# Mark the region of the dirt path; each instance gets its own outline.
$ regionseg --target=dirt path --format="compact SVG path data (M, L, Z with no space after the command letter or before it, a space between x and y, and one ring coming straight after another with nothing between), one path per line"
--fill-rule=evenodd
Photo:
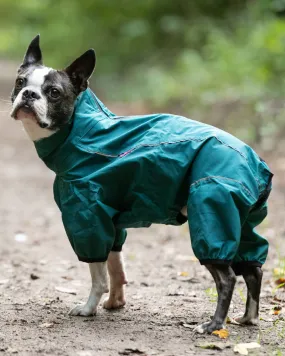
M284 200L282 180L282 161L274 161L280 169L271 201L271 214L261 229L269 237L271 244L270 256L266 267L261 302L261 321L259 327L241 327L229 325L230 336L228 342L232 345L222 351L207 350L197 347L198 343L219 340L213 336L192 336L192 329L198 323L208 320L213 313L215 294L212 289L214 285L206 270L195 261L190 246L187 227L175 228L155 226L149 229L130 230L125 252L129 283L127 287L127 306L120 311L108 312L100 308L97 316L89 318L70 317L66 314L70 308L87 297L89 290L89 278L87 265L78 262L65 235L58 210L53 200L52 191L53 175L36 156L36 152L19 125L12 121L8 116L9 106L1 100L0 109L0 272L0 354L37 355L74 355L85 356L100 355L138 354L137 349L148 355L233 355L233 345L240 342L259 341L262 345L259 350L251 351L251 355L285 355L285 321L271 314L274 288L272 270L285 255L285 243ZM232 316L243 311L246 292L243 282L239 280L230 312ZM67 294L57 291L56 286L71 289L77 294ZM278 298L285 300L285 293L279 289ZM186 277L178 276L179 272L185 272ZM185 327L182 323L189 323L189 328Z

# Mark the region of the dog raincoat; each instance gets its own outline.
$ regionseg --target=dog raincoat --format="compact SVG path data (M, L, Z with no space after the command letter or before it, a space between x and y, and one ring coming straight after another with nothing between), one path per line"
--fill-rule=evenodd
M266 201L271 188L271 174L268 167L249 146L227 133L211 126L179 116L167 114L159 114L123 117L114 115L103 105L91 90L88 89L77 98L74 113L70 123L51 136L35 142L35 146L40 157L56 174L54 185L54 198L61 212L64 226L72 247L80 260L88 263L106 261L111 250L120 251L125 240L127 228L148 227L153 223L162 224L181 225L188 220L193 250L196 256L202 264L211 263L219 263L237 265L241 263L261 266L265 261L268 250L268 242L253 229L265 218L267 211ZM180 210L187 205L188 218L182 215Z

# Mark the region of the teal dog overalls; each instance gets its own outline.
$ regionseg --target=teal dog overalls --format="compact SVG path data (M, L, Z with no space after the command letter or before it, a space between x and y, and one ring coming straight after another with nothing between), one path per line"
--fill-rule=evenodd
M268 242L255 231L255 227L262 222L267 213L266 201L270 191L272 175L268 167L249 146L231 135L214 127L179 116L165 114L119 117L110 112L99 100L89 88L77 98L73 116L69 124L51 136L35 142L35 146L40 157L56 174L54 185L54 197L61 211L64 226L72 247L80 260L88 263L106 261L111 250L120 251L126 238L126 228L149 227L152 223L161 224L181 225L188 220L193 250L196 256L202 264L208 263L231 264L236 271L240 263L260 266L265 262L268 250ZM188 219L181 214L181 208L187 205Z

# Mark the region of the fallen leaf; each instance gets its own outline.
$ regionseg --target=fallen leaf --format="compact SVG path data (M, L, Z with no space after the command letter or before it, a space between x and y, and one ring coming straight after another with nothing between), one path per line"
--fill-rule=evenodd
M248 349L260 348L261 347L260 344L259 344L255 342L250 342L252 343L243 343L235 345L234 350L234 352L237 352L242 355L248 355Z
M76 291L74 290L62 287L55 287L56 290L63 293L71 294L76 295Z
M285 287L285 278L280 278L276 280L275 283L275 284L279 285L284 284Z
M178 276L187 277L189 276L189 273L186 271L181 271L183 272L178 272Z
M274 315L279 315L282 309L282 307L280 306L275 306L273 312Z
M38 326L41 328L51 328L55 325L52 323L44 323Z
M223 349L227 348L231 347L231 344L227 342L226 343L221 341L216 341L218 342L206 342L198 343L194 346L199 347L204 349L219 350L225 350Z
M212 334L219 337L219 338L224 339L228 338L229 334L229 331L226 329L219 329L221 330L216 330L212 332Z
M234 352L237 353L238 353L242 355L248 355L248 352L247 348L242 345L244 344L238 344L234 346Z

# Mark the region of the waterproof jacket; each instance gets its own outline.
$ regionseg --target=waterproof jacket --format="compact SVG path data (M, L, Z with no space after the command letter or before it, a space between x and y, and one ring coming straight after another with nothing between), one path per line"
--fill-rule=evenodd
M261 265L265 261L268 246L267 241L258 235L251 235L253 229L265 216L259 217L250 226L249 231L244 238L241 231L249 222L255 206L269 189L271 174L267 166L249 146L227 133L211 126L180 116L168 114L158 114L122 117L114 115L103 105L91 90L87 89L77 98L74 113L70 123L51 136L35 142L35 146L40 157L56 175L54 186L54 198L61 212L64 226L72 246L79 259L85 262L100 262L106 260L111 250L120 251L126 237L126 228L149 227L152 223L161 224L180 225L188 220L180 212L183 206L188 206L188 214L193 250L202 264L208 261L227 263L235 261L255 262ZM257 241L252 249L252 242L245 239Z

